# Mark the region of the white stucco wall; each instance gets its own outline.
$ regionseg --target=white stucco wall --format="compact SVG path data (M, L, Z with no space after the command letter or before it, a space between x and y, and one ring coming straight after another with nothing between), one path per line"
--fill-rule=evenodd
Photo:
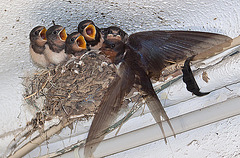
M122 29L129 33L146 30L167 29L177 29L207 31L224 34L233 37L240 35L240 4L238 0L214 0L205 0L201 1L193 0L134 0L130 1L124 0L105 0L101 1L93 0L86 1L80 0L72 0L48 1L44 0L40 1L34 0L29 1L19 0L6 0L0 2L0 106L0 155L5 151L8 144L19 131L31 120L34 110L26 106L22 106L23 102L22 93L24 90L21 77L23 77L31 70L36 68L32 63L28 51L29 40L28 35L32 28L38 25L45 25L47 28L52 25L52 19L55 23L66 27L67 32L70 33L77 30L77 26L80 21L86 19L91 19L100 27L105 27L111 25L121 26ZM109 157L240 157L240 143L239 138L240 124L240 116L236 116L229 119L225 120L197 129L178 135L176 139L170 138L167 146L162 140L111 156Z

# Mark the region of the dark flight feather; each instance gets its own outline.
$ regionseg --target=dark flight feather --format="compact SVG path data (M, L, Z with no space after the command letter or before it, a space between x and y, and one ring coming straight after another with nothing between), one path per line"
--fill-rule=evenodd
M115 121L118 116L118 113L121 108L122 103L124 96L126 96L130 91L134 83L134 74L132 73L130 68L124 64L122 64L119 72L120 76L116 75L116 76L111 84L107 90L102 100L97 113L95 115L89 131L84 151L85 157L90 157L95 150L97 146L103 139L106 134L106 133L103 132Z
M161 116L167 122L172 131L174 136L175 136L175 133L167 115L158 97L153 88L152 83L150 79L145 71L142 67L142 63L136 62L141 60L134 60L133 62L134 56L137 58L137 55L135 55L130 58L129 65L134 73L136 77L135 80L135 84L140 85L140 87L139 91L143 94L143 98L145 99L145 103L146 103L153 117L158 124L162 132L165 142L166 143L167 143L165 133L162 125L162 121ZM132 52L128 54L134 54Z
M221 47L217 49L222 49L222 44L225 43L225 46L231 44L232 40L231 38L224 35L217 34L213 33L200 32L194 31L148 31L142 32L135 33L129 36L128 40L127 45L140 54L142 62L144 63L144 67L146 68L147 72L152 73L159 78L161 72L164 67L171 65L168 61L174 63L185 60L189 57L200 54L206 51L215 51L215 49L210 50L210 48L215 47Z

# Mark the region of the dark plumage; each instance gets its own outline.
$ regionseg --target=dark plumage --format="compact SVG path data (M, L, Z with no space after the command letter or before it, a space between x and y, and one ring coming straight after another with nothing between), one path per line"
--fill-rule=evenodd
M211 51L217 51L209 48L220 46L219 49L222 49L222 43L226 43L230 45L232 39L226 36L218 34L212 33L192 31L147 31L145 32L140 32L130 35L126 44L140 54L142 62L143 62L146 70L150 77L158 78L161 74L162 69L175 63L185 60L189 57L195 55L196 57L201 54L207 51L207 52L211 53Z
M190 67L190 61L195 57L193 56L188 58L187 59L184 64L184 66L182 70L183 74L183 80L186 84L186 86L187 90L198 96L203 96L208 94L211 92L206 92L204 93L200 92L200 88L199 88L195 79L193 75L192 71Z
M161 116L167 121L174 134L173 128L170 123L169 119L164 109L155 92L151 83L150 79L144 69L144 67L141 62L141 56L132 49L119 40L113 39L111 40L107 40L105 41L101 50L104 53L111 50L118 54L111 61L116 65L117 69L117 75L109 87L107 92L104 97L99 107L98 112L95 116L93 121L89 132L85 149L85 156L88 157L94 152L96 148L98 143L102 141L105 135L104 130L111 125L113 121L117 118L117 115L121 108L123 99L131 90L134 86L141 93L147 104L155 120L159 125L162 131L165 139L164 128L163 130Z
M188 31L147 31L145 32L140 32L130 35L126 43L115 39L105 40L101 49L102 53L107 55L117 67L117 75L112 83L109 87L107 92L104 96L99 109L95 116L88 134L87 142L85 148L85 156L88 157L94 152L99 142L101 142L105 135L104 130L109 127L116 118L119 111L122 105L123 98L129 93L133 86L136 87L143 96L155 120L159 124L164 136L165 136L161 121L161 116L167 121L174 134L174 132L169 120L154 90L150 79L158 79L161 75L163 69L174 64L185 60L189 57L194 56L196 57L202 53L208 52L211 53L217 49L223 49L223 47L231 44L232 39L226 36L212 33ZM205 56L206 59L209 56Z

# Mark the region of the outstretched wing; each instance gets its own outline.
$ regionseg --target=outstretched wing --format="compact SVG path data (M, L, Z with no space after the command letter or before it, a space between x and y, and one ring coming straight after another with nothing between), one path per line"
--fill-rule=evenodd
M224 35L217 34L213 33L202 32L192 31L147 31L145 32L140 32L130 35L127 44L133 49L140 54L142 62L144 65L146 70L151 73L160 73L164 67L172 64L186 59L191 56L200 54L204 53L206 54L200 58L207 58L208 54L214 55L214 52L221 50L225 47L229 46L233 40L231 38Z
M99 143L102 141L104 137L107 133L104 132L108 127L112 125L113 121L116 120L119 111L121 107L124 96L127 95L130 91L133 85L134 79L134 74L132 73L130 68L125 66L123 63L120 67L120 70L118 70L120 75L115 77L115 78L109 87L104 96L100 104L98 111L95 116L91 125L86 142L86 143L84 151L85 157L91 157L93 153L96 149Z

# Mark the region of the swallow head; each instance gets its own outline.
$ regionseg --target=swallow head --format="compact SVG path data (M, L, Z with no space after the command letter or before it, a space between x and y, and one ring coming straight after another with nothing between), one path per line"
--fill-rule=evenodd
M46 35L47 41L50 46L55 46L56 48L63 49L65 45L65 43L67 36L65 28L59 25L56 25L52 26L47 30Z
M110 40L105 40L103 44L101 49L100 49L103 54L110 59L111 59L112 62L116 64L117 63L119 63L122 58L124 53L125 53L125 47L126 47L124 43L120 40L114 39L108 39Z
M84 37L87 41L92 41L96 40L97 29L94 23L92 22L94 21L89 20L85 20L81 22L80 22L78 26L78 32L80 32Z
M123 41L125 43L128 37L128 34L124 31L118 27L116 26L111 26L103 30L104 38L105 39L115 39Z
M85 52L87 49L87 44L83 36L78 32L74 32L68 36L66 40L65 47L66 52L67 54L71 54L76 55L76 53L83 52Z
M30 35L30 39L31 43L33 43L39 46L43 46L45 45L47 41L46 37L46 33L47 29L43 26L38 26L34 28L31 30L29 37Z

